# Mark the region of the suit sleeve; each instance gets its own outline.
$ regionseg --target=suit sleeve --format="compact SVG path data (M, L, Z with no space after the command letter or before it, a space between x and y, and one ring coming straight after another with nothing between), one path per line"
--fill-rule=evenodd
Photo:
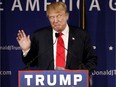
M33 35L31 39L31 47L28 53L25 57L23 55L22 59L25 65L29 64L29 66L33 66L32 67L37 65L37 61L38 63L37 59L39 59L37 57L38 53L37 55L38 50L37 47L38 49L37 45L37 41L35 35Z
M93 71L96 67L97 63L97 57L95 53L95 51L92 46L89 35L85 32L84 43L84 49L82 62L80 64L79 68L81 69L85 69L89 70L89 71L91 75L92 69Z

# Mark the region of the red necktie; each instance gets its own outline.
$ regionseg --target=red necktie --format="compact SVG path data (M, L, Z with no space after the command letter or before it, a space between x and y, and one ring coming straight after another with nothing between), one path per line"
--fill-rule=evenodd
M59 33L59 35L56 47L56 67L60 67L65 68L65 55L64 42L61 36L63 35L63 33Z

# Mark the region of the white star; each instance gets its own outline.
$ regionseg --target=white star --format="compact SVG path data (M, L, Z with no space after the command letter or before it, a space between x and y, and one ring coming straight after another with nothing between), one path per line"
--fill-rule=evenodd
M93 46L93 49L96 49L96 46Z
M111 45L109 48L110 51L114 49L113 48Z
M116 5L116 1L114 4Z

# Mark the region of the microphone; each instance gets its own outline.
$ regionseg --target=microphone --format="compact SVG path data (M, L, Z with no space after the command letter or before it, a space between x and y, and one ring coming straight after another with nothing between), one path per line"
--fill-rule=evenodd
M55 38L56 36L55 42L43 52L39 55L38 55L29 62L24 68L25 69L29 69L30 65L39 57L42 56L45 52L46 54L46 50L47 52L53 45L54 47L54 45L56 42L59 36L59 33L55 33ZM48 66L49 68L49 66L53 60L54 59L52 59L49 64Z
M57 38L61 35L59 33L55 33L55 37Z
M62 47L70 54L74 57L78 57L74 55L73 52L72 52L66 48L65 49L65 45L64 47L61 43L59 43L61 47ZM55 37L57 38L56 41L60 35L59 33L55 33ZM58 67L56 67L56 70L64 70L64 68ZM82 65L83 67L83 65L80 61L79 64L79 68L80 70ZM48 66L49 68L50 65L54 60L52 58ZM55 42L54 45L56 42L55 40Z
M56 40L55 41L53 45L55 44L57 40L60 35L59 33L55 33ZM54 62L54 59L52 58L47 68L49 67L52 62Z

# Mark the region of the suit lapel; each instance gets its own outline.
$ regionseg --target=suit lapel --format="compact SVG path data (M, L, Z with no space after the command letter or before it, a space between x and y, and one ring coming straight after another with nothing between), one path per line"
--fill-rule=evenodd
M67 59L66 64L66 68L69 68L70 62L71 64L71 59L73 55L73 51L72 53L73 49L72 50L73 43L74 39L75 40L74 32L70 27L69 31L69 35L68 46Z
M53 51L53 34L52 36L53 32L52 34L52 29L51 27L48 31L48 33L46 35L46 42L45 42L47 47L51 48L48 50L48 54L46 62L47 61L49 61L48 68L46 69L54 69L54 60L53 56L54 58Z
M71 64L72 60L73 62L76 61L78 53L77 55L77 50L79 52L81 48L81 44L82 40L80 39L80 35L78 29L71 27L69 27L69 35L68 48L67 58L66 65L67 70L68 69L72 68L69 66L73 66ZM75 53L76 51L76 55ZM75 66L76 66L76 65L75 64Z

